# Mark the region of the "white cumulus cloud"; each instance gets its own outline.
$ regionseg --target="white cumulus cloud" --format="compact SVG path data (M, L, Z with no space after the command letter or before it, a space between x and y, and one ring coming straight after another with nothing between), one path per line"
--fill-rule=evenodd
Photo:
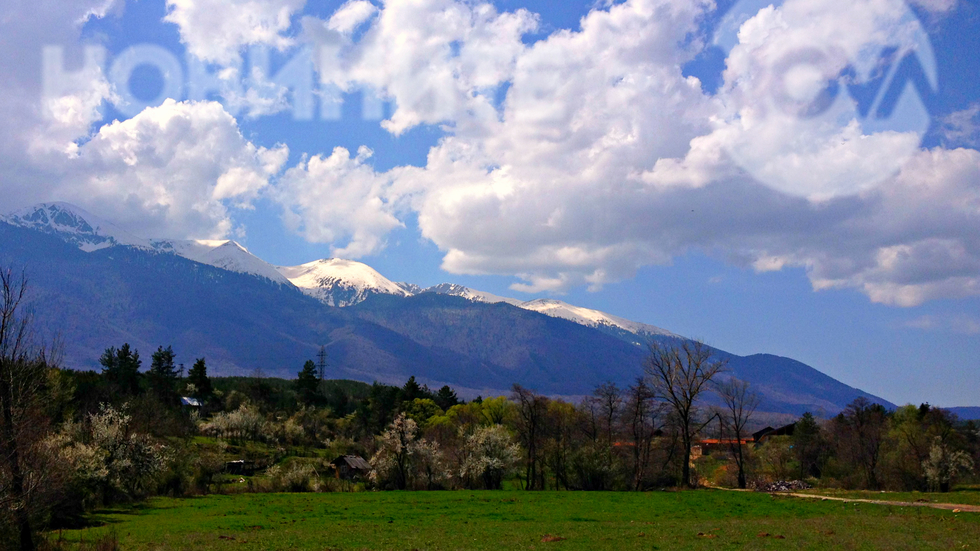
M443 268L453 273L518 275L516 290L561 292L579 284L594 288L632 276L639 269L696 249L757 271L804 267L815 289L848 288L860 290L875 302L909 307L934 299L980 295L980 251L975 229L980 226L978 151L968 149L919 151L917 133L863 128L844 116L824 128L780 116L762 120L755 115L763 106L747 93L763 83L750 80L758 61L777 57L787 41L812 45L817 39L844 45L829 70L839 72L850 57L878 39L914 46L921 28L908 21L905 5L889 0L860 2L844 10L823 0L800 0L764 10L743 27L726 72L728 87L718 98L704 94L697 79L683 77L680 68L704 46L695 39L699 22L715 5L687 0L632 0L590 12L579 31L561 31L528 46L518 42L527 24L512 26L497 63L467 72L457 59L480 24L480 8L446 1L416 3L432 9L424 18L387 3L352 50L360 54L342 75L351 82L370 83L399 98L399 110L385 125L394 134L417 124L448 122L447 135L430 152L424 167L403 167L382 175L367 170L352 186L350 197L362 196L384 223L369 225L374 248L401 208L415 211L422 234L445 251ZM326 241L355 233L357 228L341 225L339 214L320 218L296 208L292 225L313 239ZM370 72L368 60L381 60L394 43L433 45L431 50L407 48L401 65L413 69ZM435 88L447 90L462 102L446 101L429 109L406 92ZM476 91L505 81L509 86L503 105L494 106ZM736 152L740 143L760 148L762 165L748 168ZM803 71L786 85L805 99L815 81ZM802 192L771 187L760 168L783 178L792 178ZM334 194L343 194L343 179L330 184ZM521 21L489 11L497 21ZM807 27L807 12L822 23Z
M950 12L957 8L959 1L957 0L909 0L911 4L924 9L933 14L945 14Z
M6 208L24 207L35 201L53 199L48 194L51 180L57 179L57 165L77 153L77 141L86 139L103 116L104 101L114 98L114 93L101 69L95 63L103 51L99 45L81 43L81 29L86 21L114 14L122 4L105 0L67 0L60 2L32 2L14 0L4 4L0 25L0 48L4 53L0 58L0 110L4 115L0 120L0 175Z
M383 248L385 235L401 224L392 211L392 206L386 199L389 182L387 176L377 174L366 162L373 153L363 145L353 159L347 149L338 146L330 156L314 156L287 170L280 180L274 194L284 208L284 221L290 229L299 233L311 242L330 243L345 242L344 247L333 247L333 255L341 257L356 258L376 252Z
M454 273L520 273L528 282L519 290L561 290L584 283L594 287L631 276L640 265L669 260L669 254L632 234L634 226L644 224L643 207L651 204L659 192L636 177L641 170L652 168L657 159L683 155L692 139L710 130L706 123L708 103L696 79L683 77L680 67L693 53L677 46L695 29L707 3L639 1L594 11L582 22L582 32L560 32L534 44L517 58L508 94L499 117L463 119L456 132L431 151L426 168L399 174L393 190L411 201L418 214L422 234L447 251L442 267Z
M327 38L337 56L320 65L320 79L343 90L369 89L394 102L394 112L382 125L395 136L421 125L440 125L445 134L422 165L376 171L369 148L308 155L285 171L287 148L261 148L242 136L234 117L217 103L168 101L129 120L98 127L102 102L114 93L99 72L78 73L73 85L43 100L37 74L5 58L0 61L10 78L0 85L0 104L12 115L0 122L0 174L13 207L45 200L68 200L147 235L214 238L236 232L234 213L264 195L281 205L285 226L312 242L329 243L337 256L359 257L377 253L407 216L417 217L420 233L444 251L443 268L453 273L516 275L516 290L561 292L582 284L592 289L630 277L640 268L696 250L758 272L802 267L816 289L856 289L878 303L912 307L931 300L980 295L980 153L975 149L976 109L970 108L942 120L945 147L921 150L915 129L866 127L849 104L837 105L823 126L775 108L806 105L824 84L876 40L917 48L917 26L904 18L908 8L895 0L858 0L845 5L829 0L789 0L740 20L726 62L725 83L717 95L707 95L696 78L684 76L681 68L702 50L701 23L716 7L710 0L628 0L593 9L577 30L563 30L529 43L539 18L526 10L503 12L488 3L452 0L348 1L326 20L304 16L301 35L291 24L305 4L299 1L170 0L168 16L194 56L235 68L245 45L289 48L312 37ZM790 52L828 41L839 46L784 74L782 104L772 102L764 74ZM35 15L38 29L54 20L59 33L77 37L77 21L105 13L104 2L75 3L64 15ZM286 109L282 88L243 90L240 108L251 116ZM33 40L34 56L45 39L22 34L5 40ZM228 23L209 19L215 10L233 14ZM78 67L77 44L70 44L71 67ZM868 77L876 68L858 64L855 71Z
M949 114L942 118L940 130L944 143L948 146L960 146L975 147L980 146L980 103L974 103L967 108Z
M395 103L395 110L391 118L381 124L396 135L421 124L460 123L462 117L494 118L492 91L512 77L516 59L525 49L521 36L537 28L537 17L526 10L500 14L490 3L461 2L454 0L424 0L402 1L386 1L358 43L349 45L340 59L322 60L322 64L340 64L343 70L338 72L330 65L321 66L321 76L341 89L366 88ZM348 2L327 23L327 27L341 33L348 33L373 15L372 6L365 2Z
M225 238L235 230L230 209L247 208L285 163L288 153L286 146L269 149L255 146L241 135L235 119L216 102L177 102L167 99L161 106L147 109L131 119L103 126L93 138L80 147L78 157L63 165L64 176L56 191L57 196L113 220L141 235L156 237L187 238Z
M230 66L240 61L240 51L244 46L261 45L283 50L293 45L295 41L288 32L292 24L292 17L305 6L305 0L167 0L167 14L163 19L178 26L181 39L190 53L205 61Z
M333 14L328 21L327 28L343 34L348 34L355 30L359 27L371 17L379 11L371 2L364 0L351 0L346 3Z

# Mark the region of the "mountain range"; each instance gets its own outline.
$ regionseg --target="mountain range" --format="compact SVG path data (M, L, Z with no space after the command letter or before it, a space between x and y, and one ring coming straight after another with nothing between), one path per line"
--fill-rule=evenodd
M601 327L607 331L631 333L640 337L659 336L677 336L663 329L551 299L520 300L498 296L449 283L423 288L414 284L392 282L366 264L354 261L334 258L318 260L297 266L274 266L253 255L244 247L232 240L191 240L141 239L73 205L65 203L46 203L18 211L0 218L9 224L55 236L85 252L92 252L111 247L123 246L150 252L167 253L200 263L233 272L251 275L284 285L290 285L329 306L342 307L355 306L373 295L389 295L407 297L425 293L433 293L461 297L471 301L491 304L504 303L592 327Z
M626 387L641 375L648 341L684 339L668 330L551 299L521 300L493 295L450 283L425 288L409 283L391 281L369 266L352 260L323 259L292 267L270 265L234 241L145 239L134 235L75 206L64 203L45 203L0 217L0 266L24 268L30 280L36 318L45 335L57 335L64 344L65 366L80 369L96 368L102 350L128 342L146 354L160 345L171 345L186 364L206 356L211 373L229 375L257 372L291 378L322 345L327 347L330 377L401 384L412 375L433 387L448 383L465 396L506 393L515 382L549 395L581 396L607 380ZM890 402L853 388L793 359L764 354L739 356L715 349L716 357L727 360L730 374L749 381L762 398L759 411L797 416L805 411L833 415L859 395L892 408Z

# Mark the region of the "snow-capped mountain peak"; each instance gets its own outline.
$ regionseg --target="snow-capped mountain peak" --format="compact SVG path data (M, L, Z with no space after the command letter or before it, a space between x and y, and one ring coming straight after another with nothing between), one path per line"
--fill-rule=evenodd
M149 242L137 237L106 221L78 207L67 203L56 202L54 203L44 203L16 211L2 217L2 220L12 225L35 230L54 235L86 252L90 252L114 246L131 246L141 248L150 248Z
M449 283L444 283L426 289L421 292L442 294L461 297L475 302L494 303L507 303L516 306L521 306L522 302L521 300L498 296L490 293L475 290L461 285Z
M278 267L278 271L294 285L308 295L314 297L331 306L351 306L363 301L371 294L387 294L399 296L410 296L414 294L386 278L368 265L355 261L331 258L290 267Z

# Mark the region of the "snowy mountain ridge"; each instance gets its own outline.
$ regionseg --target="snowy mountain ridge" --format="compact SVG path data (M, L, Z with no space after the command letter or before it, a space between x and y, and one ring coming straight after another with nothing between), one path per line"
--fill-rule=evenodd
M61 202L40 204L16 211L0 218L11 225L35 230L53 235L85 252L92 252L115 246L127 246L164 254L171 254L230 271L258 276L280 284L291 284L273 266L253 255L244 247L232 240L200 240L142 239L100 218L77 206Z
M197 262L234 272L254 275L268 279L278 284L291 285L290 281L278 271L276 267L260 259L234 240L152 240L153 247L157 252L174 254Z
M422 292L444 294L462 297L475 302L494 303L506 303L523 309L537 312L552 317L564 319L589 327L609 327L623 330L641 336L678 336L671 332L655 326L632 321L600 311L572 305L565 302L553 299L535 299L528 301L521 301L517 299L502 297L455 284L445 283L422 290Z
M505 303L520 307L524 302L517 299L502 297L489 293L475 290L456 284L448 283L444 283L419 291L426 293L435 293L461 297L475 302L492 303Z
M445 283L426 288L410 283L394 283L365 263L335 258L322 259L296 266L275 266L261 259L233 240L202 240L142 239L74 205L59 202L38 204L0 217L0 221L16 226L51 234L88 253L115 246L133 247L163 254L171 254L228 271L253 275L281 285L295 286L304 293L332 307L348 307L358 304L374 294L381 294L408 297L426 293L434 293L460 297L475 302L493 304L502 303L595 328L611 328L642 336L677 336L669 331L602 312L551 299L520 300L471 289L457 284Z
M595 329L506 304L487 305L468 301L472 299L495 300L458 286L437 286L431 289L460 295L443 297L430 293L415 297L373 296L351 308L330 308L291 285L271 284L268 279L238 274L176 256L173 251L218 263L210 251L248 254L229 242L157 242L148 248L104 244L109 231L87 219L77 228L61 219L49 233L0 222L0 255L10 267L29 267L39 335L62 335L66 368L81 370L99 369L98 360L108 345L126 342L140 350L151 350L163 343L180 350L184 360L206 356L213 375L246 375L260 368L279 378L295 377L296 369L327 345L331 378L402 384L410 375L433 388L447 384L470 397L506 394L514 382L547 395L576 396L591 393L597 385L610 381L624 388L633 382L647 353L642 337L603 323L601 317L582 310L564 310L551 303L550 314L569 311L598 324ZM888 402L851 387L797 361L768 354L740 356L717 350L735 376L750 383L763 398L759 410L799 417L805 410L831 416L860 396L891 408ZM402 292L416 294L426 289L395 284ZM328 272L338 268L328 261L317 270ZM317 269L305 274L316 282ZM355 269L346 277L365 276ZM94 245L102 249L83 252Z
M554 317L562 318L585 326L596 327L606 326L618 328L642 336L666 336L677 337L678 335L664 329L651 325L633 321L603 312L573 305L561 301L550 299L536 299L522 303L519 307Z
M15 211L4 216L0 216L0 220L15 226L31 229L54 235L86 252L91 252L114 246L129 246L151 250L152 245L146 240L137 237L108 222L97 217L78 207L67 203L54 202L41 204Z

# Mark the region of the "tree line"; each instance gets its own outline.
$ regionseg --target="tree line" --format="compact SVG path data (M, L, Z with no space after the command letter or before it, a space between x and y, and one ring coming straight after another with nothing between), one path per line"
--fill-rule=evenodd
M181 496L221 491L323 491L362 488L409 490L520 488L526 490L643 490L711 484L739 487L797 478L828 487L946 491L960 478L969 477L980 454L980 432L974 422L961 422L944 410L922 405L889 410L860 398L830 420L806 414L794 423L792 434L751 441L749 431L759 428L759 398L747 384L733 377L707 346L698 341L666 340L653 342L635 381L624 389L610 382L597 386L590 395L573 401L546 396L516 384L508 395L463 401L449 385L433 390L411 377L402 385L324 380L314 361L305 362L292 381L265 377L210 377L206 358L195 358L186 373L172 347L158 346L145 369L139 352L127 344L106 349L99 360L101 370L84 372L59 369L58 344L40 342L25 303L27 280L0 271L0 537L8 548L35 549L39 529L77 525L92 508L159 495ZM329 460L348 454L365 457L372 468L361 480L343 486L329 473ZM255 466L255 475L228 476L228 461L242 459Z

